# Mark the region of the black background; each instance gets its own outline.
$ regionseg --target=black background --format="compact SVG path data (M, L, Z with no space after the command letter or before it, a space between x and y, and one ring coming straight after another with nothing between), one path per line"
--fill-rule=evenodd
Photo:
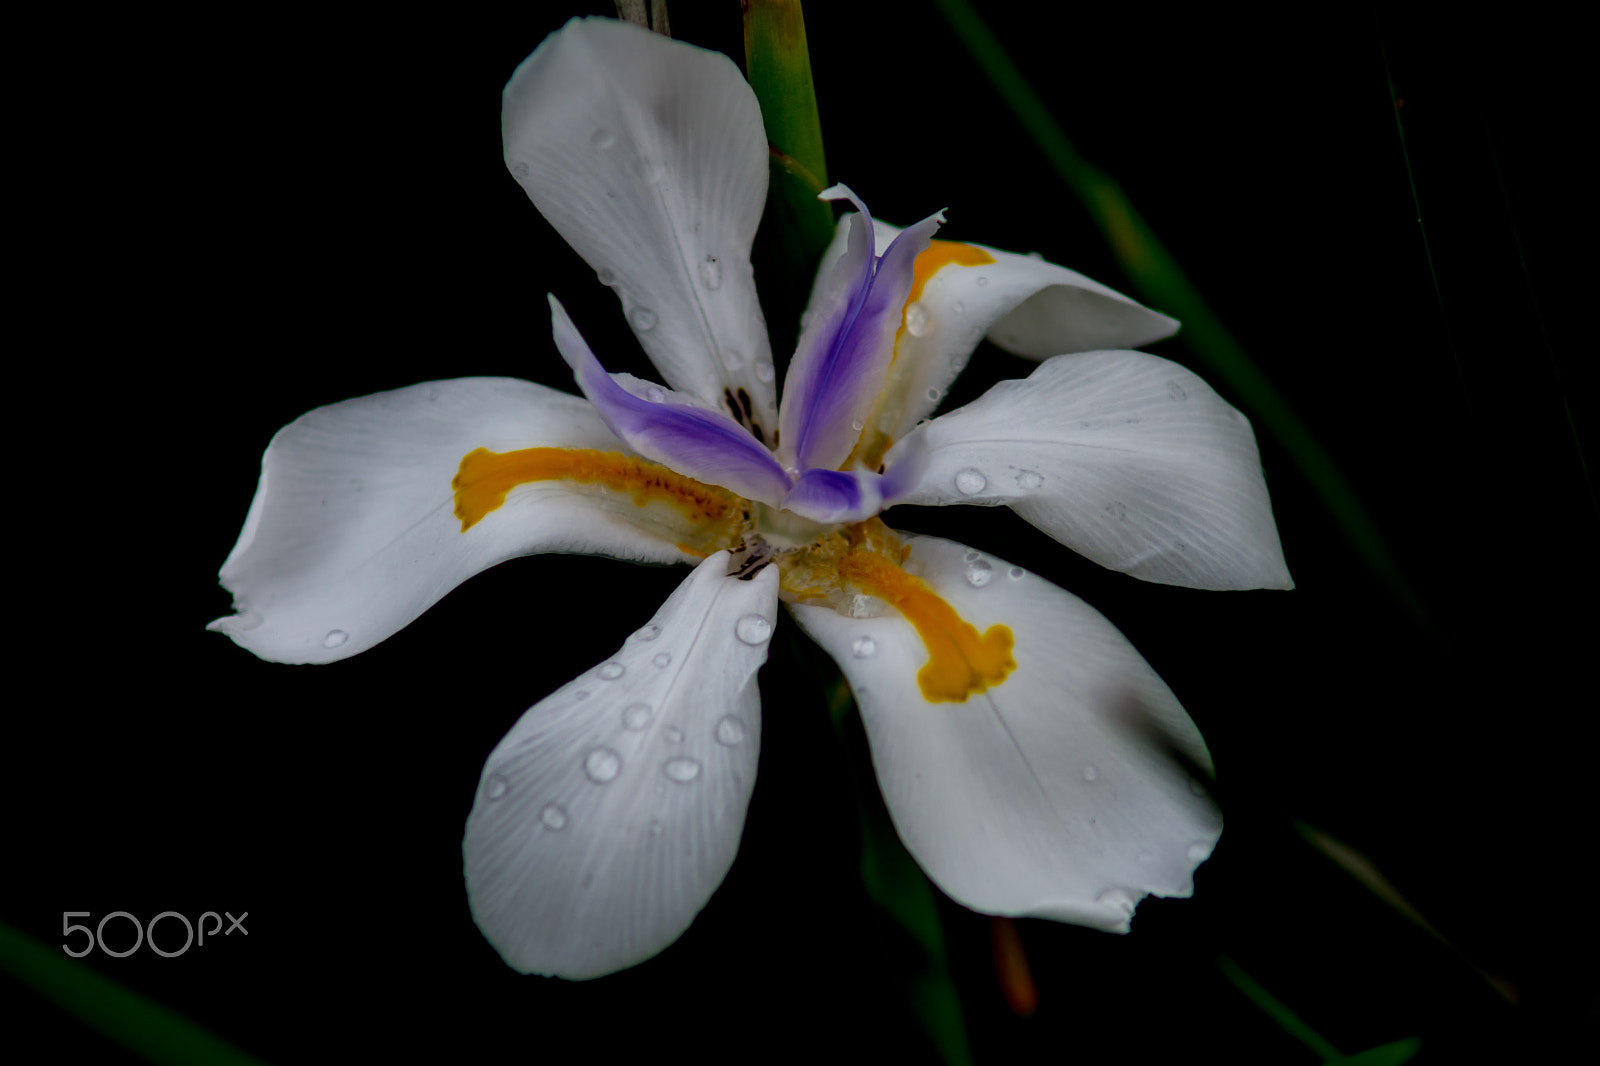
M517 976L473 928L460 876L460 834L484 756L520 713L644 623L683 573L586 558L530 557L479 576L377 650L326 668L267 665L202 627L230 606L214 575L238 534L270 435L310 407L426 379L504 374L572 388L549 340L545 292L558 294L610 369L648 373L612 297L529 205L500 162L498 91L514 66L569 14L532 5L515 18L461 11L371 18L227 9L207 23L155 14L40 32L20 123L36 139L12 227L27 250L15 318L27 372L14 379L13 561L20 591L4 756L6 868L0 918L54 946L64 912L248 911L247 929L175 958L92 955L86 963L272 1063L404 1056L433 1062L581 1049L592 1058L931 1055L901 998L903 944L860 889L855 803L818 688L782 633L763 678L765 746L744 840L732 872L685 938L636 970L579 985ZM1432 620L1431 635L1363 565L1278 441L1260 443L1295 592L1207 593L1145 584L1086 564L1006 512L895 511L891 523L964 541L1046 575L1105 611L1164 676L1205 733L1220 772L1229 824L1190 901L1146 901L1128 938L1030 920L1019 925L1042 997L1034 1018L1011 1017L993 976L986 919L944 902L949 957L977 1059L1315 1061L1221 977L1213 960L1226 953L1345 1051L1421 1034L1426 1062L1467 1061L1560 1041L1594 1016L1592 721L1596 509L1572 435L1590 420L1587 233L1579 227L1572 30L1523 11L1493 26L1385 16L1159 17L1128 5L1042 23L1015 9L986 16L1082 154L1112 175L1356 487ZM931 6L815 4L807 11L830 173L900 225L948 207L947 237L1033 252L1129 291L1105 244ZM1455 947L1443 948L1300 841L1295 818L1360 848ZM8 977L0 994L63 1054L124 1054ZM737 4L674 12L679 37L739 54ZM986 346L952 402L1029 367ZM1153 349L1218 382L1177 338Z

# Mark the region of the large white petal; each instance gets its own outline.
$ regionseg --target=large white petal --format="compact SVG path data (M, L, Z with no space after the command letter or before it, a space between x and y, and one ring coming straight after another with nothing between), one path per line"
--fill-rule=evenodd
M933 410L984 337L1009 352L1033 359L1100 349L1136 348L1174 334L1179 322L1080 274L1035 257L1006 252L988 246L970 244L995 262L975 265L945 264L929 277L913 305L907 305L906 328L897 339L895 357L875 425L883 433L898 439ZM899 231L875 220L874 233L880 251Z
M464 455L480 447L500 452L533 447L570 447L625 451L584 399L515 379L471 378L427 383L318 408L278 432L263 457L261 479L238 542L221 570L221 583L234 594L236 613L210 625L260 657L282 662L329 662L361 652L401 629L466 578L509 558L542 552L594 553L652 562L686 561L673 529L649 524L654 511L636 507L629 495L586 490L562 481L533 482L511 490L504 504L464 533L454 513L453 479Z
M510 966L524 972L584 979L612 972L648 959L681 936L733 863L756 773L760 722L756 672L765 660L776 614L776 567L745 581L727 575L728 555L719 552L702 563L667 600L650 624L630 637L616 654L526 711L488 758L466 828L464 851L467 883L474 920Z
M1171 692L1126 639L1099 612L1041 578L943 539L911 537L910 567L981 633L996 624L1012 629L1016 670L1000 684L961 703L928 703L916 678L928 655L914 628L895 612L876 618L849 618L824 606L794 605L793 615L845 671L862 716L884 798L905 845L930 877L953 899L984 913L1049 917L1113 931L1127 931L1134 906L1144 895L1187 896L1192 892L1192 872L1209 854L1220 833L1220 814L1168 757L1153 748L1129 715L1139 715L1200 766L1211 765L1201 737Z
M724 410L724 390L746 390L765 440L771 442L776 404L771 356L750 262L750 249L765 202L769 155L757 101L736 67L727 57L680 43L624 22L575 19L549 38L514 72L504 91L502 123L506 164L543 215L616 292L642 346L668 383Z
M1292 588L1250 423L1197 376L1173 362L1140 352L1084 352L1047 360L1027 379L1000 382L976 401L925 424L928 460L920 485L904 503L1008 505L1028 521L1095 562L1142 579L1205 589Z

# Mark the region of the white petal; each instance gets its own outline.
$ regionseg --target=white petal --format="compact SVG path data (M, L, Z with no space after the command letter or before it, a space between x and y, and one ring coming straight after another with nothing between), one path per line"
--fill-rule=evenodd
M920 486L904 502L926 504L1007 504L1028 521L1094 562L1142 579L1205 589L1291 588L1250 423L1193 373L1170 361L1140 352L1086 352L1047 360L1027 379L1000 382L972 404L937 418L923 427L929 454Z
M984 336L1003 349L1033 359L1098 349L1137 348L1175 333L1178 323L1080 274L1037 258L1006 252L983 245L970 245L996 260L982 265L946 264L928 279L908 316L908 328L898 337L895 359L876 426L881 432L898 439L932 411ZM881 247L899 231L875 221L876 241Z
M1133 707L1199 766L1211 766L1201 736L1165 684L1112 625L1082 601L1041 579L949 541L911 537L911 568L981 633L996 624L1011 628L1016 670L1000 684L961 703L928 703L916 678L929 655L913 627L893 611L876 618L849 618L823 606L792 606L797 621L835 658L849 681L865 725L882 791L897 829L912 855L942 890L966 906L988 913L1049 917L1113 931L1127 931L1134 906L1143 895L1186 896L1192 892L1192 872L1209 854L1220 833L1220 813L1167 757L1154 750L1126 719Z
M541 701L522 716L487 759L466 830L464 849L467 883L474 920L508 963L519 971L576 978L600 976L646 960L680 937L720 883L734 860L756 772L760 722L756 672L765 660L776 613L776 567L766 569L747 582L727 575L728 555L719 552L703 562L617 654Z
M668 383L724 410L724 389L745 389L768 442L776 422L771 356L750 262L750 250L767 193L768 155L758 104L736 66L725 57L611 19L574 20L543 43L512 75L502 99L505 162L542 214L607 283L615 286L635 335Z
M504 504L464 533L454 513L453 479L464 455L482 446L494 451L553 446L625 451L584 399L511 378L471 378L427 383L322 407L301 417L276 435L263 458L260 483L240 538L221 570L221 583L234 594L236 614L211 624L260 657L282 662L329 662L361 652L401 629L466 578L509 558L542 552L594 553L653 562L685 561L671 530L643 524L648 515L627 496L586 493L563 481L537 481L511 490Z

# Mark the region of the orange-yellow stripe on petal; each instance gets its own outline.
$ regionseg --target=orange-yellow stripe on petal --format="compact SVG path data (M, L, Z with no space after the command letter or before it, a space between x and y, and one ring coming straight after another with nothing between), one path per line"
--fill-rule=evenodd
M1011 654L1015 638L1007 625L994 625L981 635L923 581L908 573L889 558L870 550L853 551L838 560L839 576L892 606L915 627L929 654L929 661L918 673L918 684L929 702L965 702L968 697L1001 684L1017 666Z
M517 485L537 481L559 480L601 486L632 495L634 504L643 507L660 500L673 505L691 524L697 526L738 517L740 498L724 489L688 478L661 465L617 452L545 447L498 453L481 447L465 455L451 484L455 494L455 512L464 532L505 503L507 493ZM685 549L691 554L702 554L705 544Z

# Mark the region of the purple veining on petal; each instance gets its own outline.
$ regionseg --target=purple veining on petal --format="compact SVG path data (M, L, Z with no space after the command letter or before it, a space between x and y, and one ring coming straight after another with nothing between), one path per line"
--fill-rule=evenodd
M823 199L849 199L859 212L851 217L847 249L842 257L826 267L817 282L821 298L813 303L813 319L804 331L786 381L780 414L781 454L792 457L796 468L836 469L851 452L860 430L854 425L867 416L881 389L912 280L914 259L926 248L942 221L942 210L901 232L880 259L872 257L872 223L863 203L841 184L821 193Z
M882 496L879 490L879 476L862 471L846 472L816 468L804 472L784 499L782 505L784 509L821 523L845 523L859 521L877 514L882 507Z
M549 296L555 345L574 373L577 384L614 434L636 452L681 474L728 489L747 498L777 506L792 484L775 458L740 425L726 415L675 402L651 402L624 389L604 369L554 295Z

